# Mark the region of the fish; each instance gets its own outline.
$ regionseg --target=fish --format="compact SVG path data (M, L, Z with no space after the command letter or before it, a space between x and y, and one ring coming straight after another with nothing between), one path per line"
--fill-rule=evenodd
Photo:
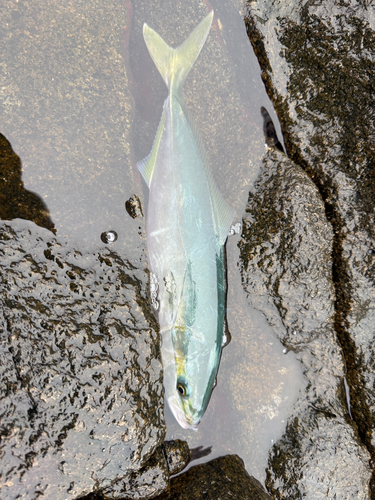
M193 118L183 100L183 85L208 36L214 15L212 10L199 24L182 44L176 48L171 47L146 23L143 27L143 36L150 55L169 90L151 151L145 159L136 164L149 190L146 224L146 232L153 297L153 303L157 306L160 329L165 397L175 418L183 428L196 430L207 408L216 380L223 344L226 340L226 321L225 312L226 290L225 257L224 246L235 215L234 211L224 199L216 185L209 166L203 144Z

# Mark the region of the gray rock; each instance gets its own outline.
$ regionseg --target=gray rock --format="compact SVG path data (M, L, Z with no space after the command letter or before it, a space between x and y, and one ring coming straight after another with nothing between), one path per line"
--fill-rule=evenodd
M83 500L102 500L125 499L144 499L153 498L161 492L169 487L169 476L181 472L190 460L190 451L186 442L178 440L172 441L165 441L163 445L159 446L155 452L142 468L127 475L127 476L100 493L92 493L84 497L79 497Z
M347 377L350 390L351 410L361 438L375 461L374 419L375 415L374 369L375 279L374 257L375 237L373 218L375 194L374 169L375 152L374 133L374 104L375 12L371 2L351 1L339 2L329 1L320 5L299 1L276 4L267 0L259 2L249 2L248 33L261 63L264 81L277 109L283 127L286 146L289 156L305 169L319 189L325 204L325 209L334 231L333 256L333 277L336 295L335 331L343 348L347 367ZM375 481L372 477L372 494L375 495Z
M241 459L236 455L227 455L213 460L207 463L190 468L187 472L172 479L169 493L166 493L158 497L157 500L198 500L202 499L211 500L230 500L234 499L247 500L266 500L270 499L260 483L246 472Z
M50 231L38 229L38 237L33 231L37 226L19 221L11 225L3 224L0 230L1 275L0 282L1 309L0 382L1 434L1 486L3 498L32 500L40 495L56 500L76 497L95 490L105 492L108 498L148 498L166 489L169 474L166 460L153 455L164 439L162 368L159 356L159 340L157 323L149 308L147 273L134 267L130 262L106 248L90 255L71 250L51 237Z
M276 108L282 125L288 155L305 170L318 188L325 203L325 211L333 229L333 278L335 289L335 332L343 348L347 369L347 378L350 390L351 412L361 438L375 462L375 393L374 356L375 292L375 236L373 219L375 195L374 168L375 153L374 130L375 117L373 83L375 79L375 13L373 3L353 0L341 2L329 1L322 3L297 1L276 3L268 0L248 2L247 30L261 65L263 79ZM375 477L371 481L371 495L375 495Z
M317 189L304 171L281 153L270 149L265 157L260 177L250 195L243 226L243 238L240 243L243 284L252 305L263 312L287 351L292 349L302 364L307 384L291 414L284 437L274 445L270 456L266 484L269 492L277 498L302 499L334 498L347 499L356 498L369 499L368 486L371 474L368 464L369 454L359 439L356 427L350 419L344 392L344 367L342 355L334 330L334 292L331 253L333 237L331 227L326 218L323 203Z
M167 489L169 485L169 472L164 452L163 446L159 446L151 457L142 468L136 471L131 471L125 477L106 488L102 492L102 496L105 500L146 499L153 498L161 492Z
M188 446L186 442L181 440L174 440L172 441L166 441L164 444L164 451L167 462L168 468L170 475L174 475L177 474L183 470L190 460L190 451Z

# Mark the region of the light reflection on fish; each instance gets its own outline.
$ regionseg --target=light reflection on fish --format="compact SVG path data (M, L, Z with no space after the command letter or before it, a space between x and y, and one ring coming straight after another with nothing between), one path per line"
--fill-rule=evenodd
M175 49L167 45L159 35L145 24L143 30L144 39L150 54L169 90L169 97L165 100L161 119L150 155L137 165L149 189L149 200L146 227L150 269L158 280L159 319L162 337L162 355L166 396L169 405L175 417L182 427L195 429L206 409L214 386L220 359L225 325L225 288L224 245L234 217L234 211L223 199L213 179L199 138L183 100L182 88L186 78L205 42L211 27L213 16L212 11L195 29L183 44Z

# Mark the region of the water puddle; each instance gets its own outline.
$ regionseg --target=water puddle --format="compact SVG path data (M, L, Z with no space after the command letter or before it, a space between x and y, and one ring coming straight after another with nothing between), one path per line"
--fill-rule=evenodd
M4 24L5 35L0 43L3 69L0 84L0 101L2 109L2 132L21 160L23 189L36 194L47 209L58 239L65 240L70 247L88 251L109 245L111 250L129 258L137 267L147 267L143 216L147 202L144 187L135 166L151 149L167 90L148 55L142 36L142 26L145 21L171 45L181 43L209 10L215 9L215 20L208 40L185 85L185 100L197 123L220 191L236 211L236 222L240 222L265 150L261 106L265 106L273 119L280 139L280 127L261 80L259 65L252 51L240 13L242 2L218 0L185 2L169 0L155 5L143 0L127 1L92 2L53 4L45 0L31 2L4 0L0 9ZM228 281L228 323L233 339L223 352L217 383L207 412L197 432L183 431L165 408L169 438L180 438L188 441L190 448L213 447L210 454L195 461L191 465L230 453L236 453L243 459L249 473L264 481L269 448L282 435L287 418L303 383L301 369L292 352L284 354L283 347L261 313L251 308L240 281L238 235L229 238L227 246ZM133 214L129 201L133 195L139 195L142 204Z
M67 2L53 6L44 0L34 2L5 0L0 8L3 25L3 34L0 44L4 54L0 83L0 101L2 105L2 126L0 131L10 143L14 151L21 159L23 187L29 192L35 193L47 208L59 239L66 239L68 245L90 251L104 246L101 235L110 231L117 233L118 239L110 248L123 254L137 253L138 225L125 211L125 202L134 194L135 188L132 177L129 133L132 120L131 111L131 96L122 53L123 49L122 30L127 23L128 10L122 2L109 2L104 9L100 2Z

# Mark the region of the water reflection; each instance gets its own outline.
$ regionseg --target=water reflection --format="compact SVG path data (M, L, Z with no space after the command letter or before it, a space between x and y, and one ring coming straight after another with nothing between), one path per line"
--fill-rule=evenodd
M134 238L140 239L137 233L139 222L134 223L124 209L124 202L136 192L131 173L131 156L129 144L129 133L132 121L131 98L121 50L121 30L127 23L128 11L122 2L107 1L105 7L99 2L65 2L52 6L44 0L26 2L3 1L1 7L3 34L0 42L3 69L0 79L0 102L2 106L2 133L7 137L22 160L22 178L26 189L35 192L47 204L59 238L65 238L69 245L92 251L105 245L99 236L110 228L118 233L119 238L112 248L121 253L126 246L136 253L138 245Z

